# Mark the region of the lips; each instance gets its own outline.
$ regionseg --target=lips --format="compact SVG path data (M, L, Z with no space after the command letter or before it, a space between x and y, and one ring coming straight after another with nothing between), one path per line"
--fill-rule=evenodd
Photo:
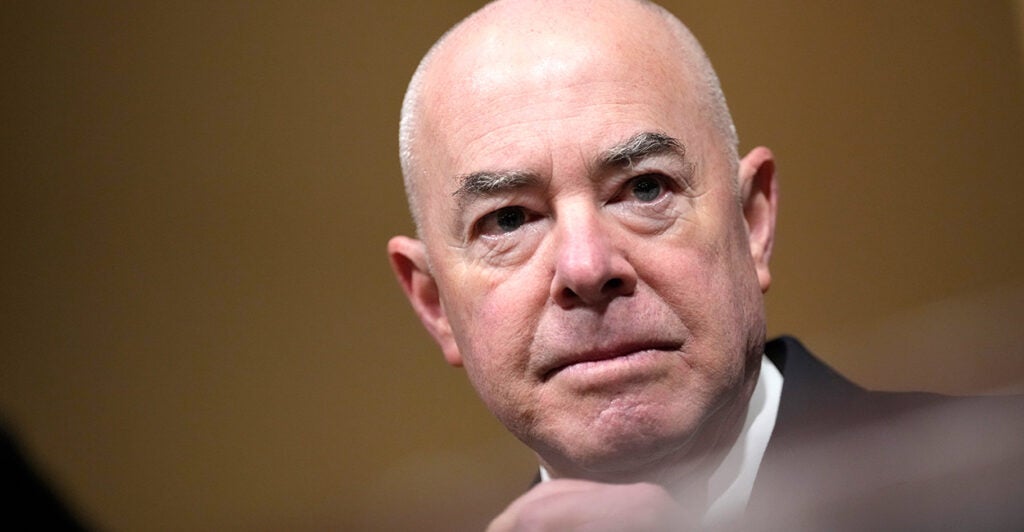
M642 341L621 343L608 347L595 348L557 355L553 355L541 365L540 372L541 380L545 382L564 370L573 366L586 363L599 362L628 357L641 353L655 351L673 352L679 350L681 346L680 342L660 341L648 341Z

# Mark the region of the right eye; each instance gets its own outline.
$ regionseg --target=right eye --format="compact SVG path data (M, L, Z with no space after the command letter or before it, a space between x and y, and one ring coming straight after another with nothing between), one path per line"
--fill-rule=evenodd
M477 234L495 236L510 233L517 230L529 221L529 216L525 208L517 206L512 206L508 207L504 207L488 214L479 220L477 224Z

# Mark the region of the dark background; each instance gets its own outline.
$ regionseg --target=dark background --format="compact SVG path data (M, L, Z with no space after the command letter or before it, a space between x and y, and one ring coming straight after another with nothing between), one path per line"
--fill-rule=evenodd
M396 141L400 98L418 60L437 37L480 2L5 2L0 5L2 197L0 201L0 413L53 484L89 523L111 530L310 530L330 528L477 528L529 483L536 463L479 404L460 371L448 369L393 282L384 251L388 236L412 231L403 200ZM1024 390L1024 224L1021 220L1024 95L1021 1L913 2L666 2L701 38L720 73L745 150L762 143L774 149L780 169L782 204L768 305L771 333L795 332L832 364L868 387L967 393Z

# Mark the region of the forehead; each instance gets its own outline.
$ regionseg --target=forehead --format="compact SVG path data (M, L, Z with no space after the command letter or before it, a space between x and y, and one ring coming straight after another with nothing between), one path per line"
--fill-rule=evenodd
M650 12L633 10L616 17L593 17L576 12L570 20L560 15L529 17L518 23L494 24L485 20L454 34L436 54L424 80L419 137L422 144L421 157L430 190L447 191L456 175L508 165L523 167L542 165L548 168L529 168L546 174L554 160L576 153L581 161L641 131L662 131L682 140L692 148L699 115L693 75L689 70L679 40L667 29L664 21Z

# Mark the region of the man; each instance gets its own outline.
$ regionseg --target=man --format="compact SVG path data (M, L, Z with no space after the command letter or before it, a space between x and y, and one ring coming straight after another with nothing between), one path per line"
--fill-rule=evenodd
M514 435L536 452L544 479L493 521L492 528L670 528L682 525L731 526L761 504L761 484L787 489L786 481L769 478L799 441L775 452L777 415L813 425L823 414L779 405L785 369L787 393L799 402L803 388L789 374L807 368L815 387L832 376L790 339L772 345L777 361L766 359L763 294L772 283L769 268L777 201L773 154L762 146L739 158L735 131L714 71L696 40L678 20L655 4L628 0L556 1L509 0L492 3L454 27L429 51L411 81L402 110L401 151L407 194L420 239L394 237L388 247L391 264L413 307L451 365L463 367L486 405ZM856 392L831 394L833 407L843 411ZM779 457L759 472L763 456ZM875 403L868 413L887 409L891 403ZM849 392L838 380L833 389Z

